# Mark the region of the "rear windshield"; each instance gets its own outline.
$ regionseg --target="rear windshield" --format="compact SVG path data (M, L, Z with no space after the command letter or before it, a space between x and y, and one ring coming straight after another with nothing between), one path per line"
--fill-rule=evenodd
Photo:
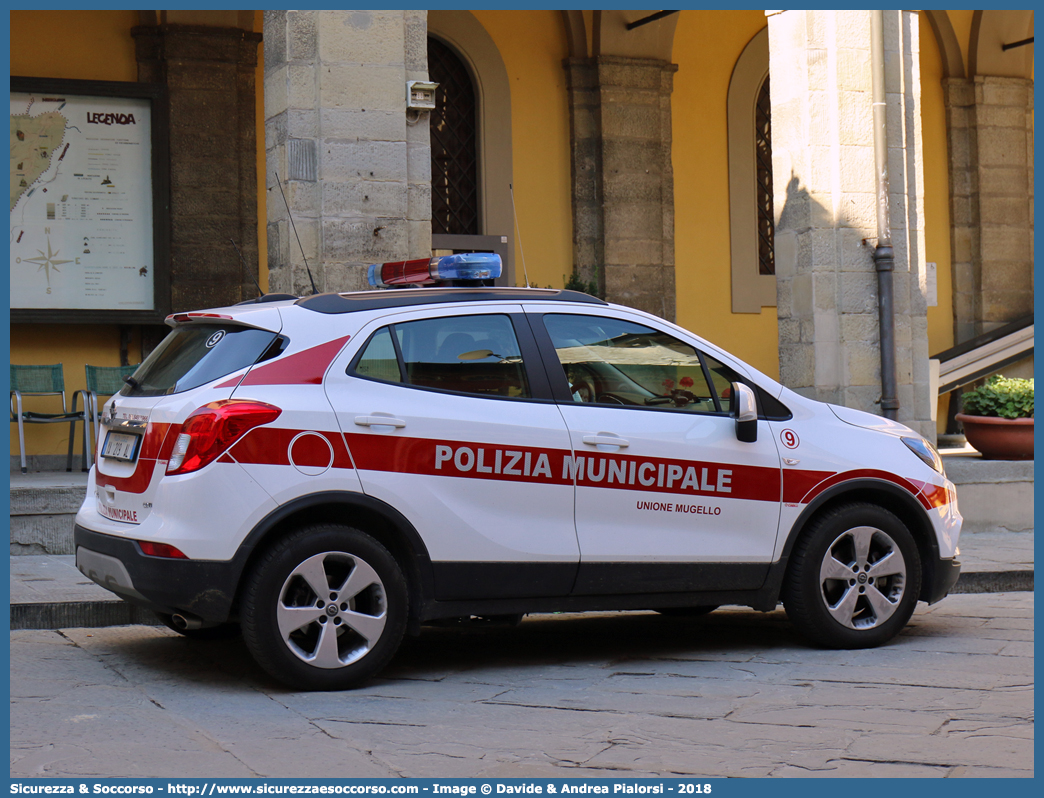
M274 346L279 352L278 333L238 326L209 324L193 324L173 330L143 362L119 393L125 396L154 396L174 394L195 388L251 365L267 356Z

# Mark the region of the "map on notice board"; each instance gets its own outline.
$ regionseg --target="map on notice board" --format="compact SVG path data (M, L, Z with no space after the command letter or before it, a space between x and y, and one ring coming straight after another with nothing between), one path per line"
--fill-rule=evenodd
M117 310L150 310L154 305L151 124L151 105L148 99L12 92L10 119L11 162L10 167L10 280L11 308Z

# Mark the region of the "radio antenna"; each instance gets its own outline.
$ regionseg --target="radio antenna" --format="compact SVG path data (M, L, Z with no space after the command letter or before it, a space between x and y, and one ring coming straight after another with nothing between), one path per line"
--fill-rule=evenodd
M313 292L313 294L319 294L308 265L306 256L294 223L293 218L279 179L277 171L275 174L278 186L286 208L290 222L298 242L310 281Z
M519 225L515 208L515 204L513 192L513 185L509 182L509 190L511 198L512 208L519 248L521 258L526 282L526 287L530 287L530 284L524 258L524 251L522 245Z
M241 259L243 266L244 273L248 275L256 287L259 293L259 297L263 296L264 293L256 279L248 268L244 257L240 249L236 244L235 240L231 238L229 239L233 246L235 248Z

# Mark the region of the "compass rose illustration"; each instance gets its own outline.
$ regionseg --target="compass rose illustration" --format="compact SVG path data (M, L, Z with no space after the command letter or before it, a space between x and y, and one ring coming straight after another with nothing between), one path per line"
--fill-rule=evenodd
M53 270L59 273L62 271L57 266L72 262L72 259L59 260L57 257L61 250L56 250L52 251L50 240L48 235L47 240L47 251L46 256L43 250L37 250L40 256L33 258L24 258L25 261L38 264L38 270L44 270L48 285L50 287L50 271Z

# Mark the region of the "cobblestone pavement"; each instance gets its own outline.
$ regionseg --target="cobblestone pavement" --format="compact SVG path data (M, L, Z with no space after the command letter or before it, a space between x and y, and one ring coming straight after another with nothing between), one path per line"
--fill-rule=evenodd
M1033 776L1033 593L953 595L931 609L921 604L909 628L887 648L855 652L818 650L802 645L782 614L725 609L696 620L644 613L530 616L517 628L433 628L407 643L382 678L355 692L294 693L277 686L255 666L241 641L187 641L163 629L142 626L11 632L11 776L328 777L813 776Z

